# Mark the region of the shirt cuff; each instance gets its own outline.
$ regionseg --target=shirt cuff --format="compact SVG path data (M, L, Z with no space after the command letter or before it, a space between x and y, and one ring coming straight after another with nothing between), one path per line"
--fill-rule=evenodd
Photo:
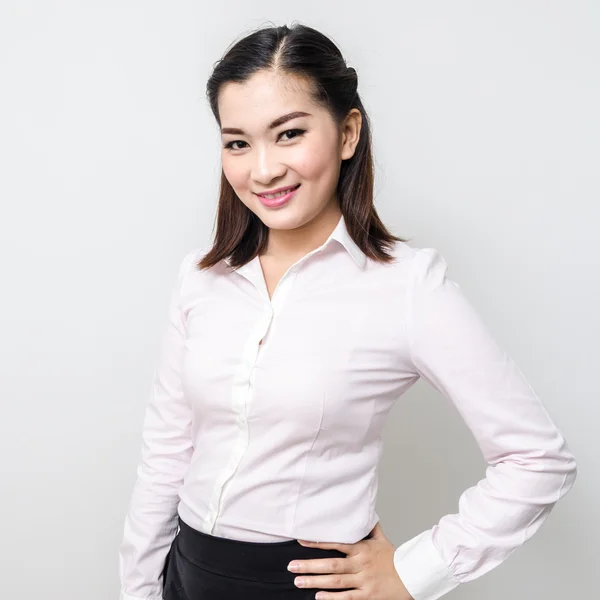
M415 600L436 600L449 592L461 583L443 561L439 552L432 542L432 529L423 532L399 546L394 552L394 565L399 576L407 590Z

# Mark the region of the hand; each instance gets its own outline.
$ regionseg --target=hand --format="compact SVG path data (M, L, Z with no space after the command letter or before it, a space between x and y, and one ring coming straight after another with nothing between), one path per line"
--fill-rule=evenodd
M304 546L337 550L345 553L347 557L301 560L295 560L289 565L298 564L298 569L290 569L293 573L298 573L304 582L301 588L325 588L329 589L342 588L352 588L351 590L339 592L319 591L315 597L319 600L414 600L405 587L395 568L393 560L395 548L385 536L378 521L371 533L371 537L353 544L299 541ZM326 575L304 576L303 573L326 573Z

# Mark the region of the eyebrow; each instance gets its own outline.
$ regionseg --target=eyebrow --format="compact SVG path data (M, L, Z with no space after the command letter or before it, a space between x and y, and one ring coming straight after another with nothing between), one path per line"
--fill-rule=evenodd
M283 124L288 121L299 117L306 116L312 116L311 114L301 111L295 111L279 117L272 122L268 127L268 129L273 129ZM229 134L246 135L242 129L225 127L221 129L221 134Z

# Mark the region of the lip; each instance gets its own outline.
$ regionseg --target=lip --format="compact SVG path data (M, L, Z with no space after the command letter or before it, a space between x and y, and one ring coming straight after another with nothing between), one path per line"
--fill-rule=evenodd
M278 193L282 191L289 190L298 186L300 184L296 184L296 185L280 187L272 190L264 191L260 193L256 194L260 196L267 194L273 194Z
M282 188L283 190L287 189L291 189L290 192L279 197L271 199L266 198L260 195L257 195L261 203L265 206L269 208L277 208L285 204L292 199L298 190L300 186L293 188Z

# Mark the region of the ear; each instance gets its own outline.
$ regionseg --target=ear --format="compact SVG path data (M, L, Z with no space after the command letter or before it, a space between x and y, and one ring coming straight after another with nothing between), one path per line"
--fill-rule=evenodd
M356 108L352 108L344 120L341 127L341 159L345 160L350 158L354 155L356 147L360 138L360 133L362 125L362 113Z

